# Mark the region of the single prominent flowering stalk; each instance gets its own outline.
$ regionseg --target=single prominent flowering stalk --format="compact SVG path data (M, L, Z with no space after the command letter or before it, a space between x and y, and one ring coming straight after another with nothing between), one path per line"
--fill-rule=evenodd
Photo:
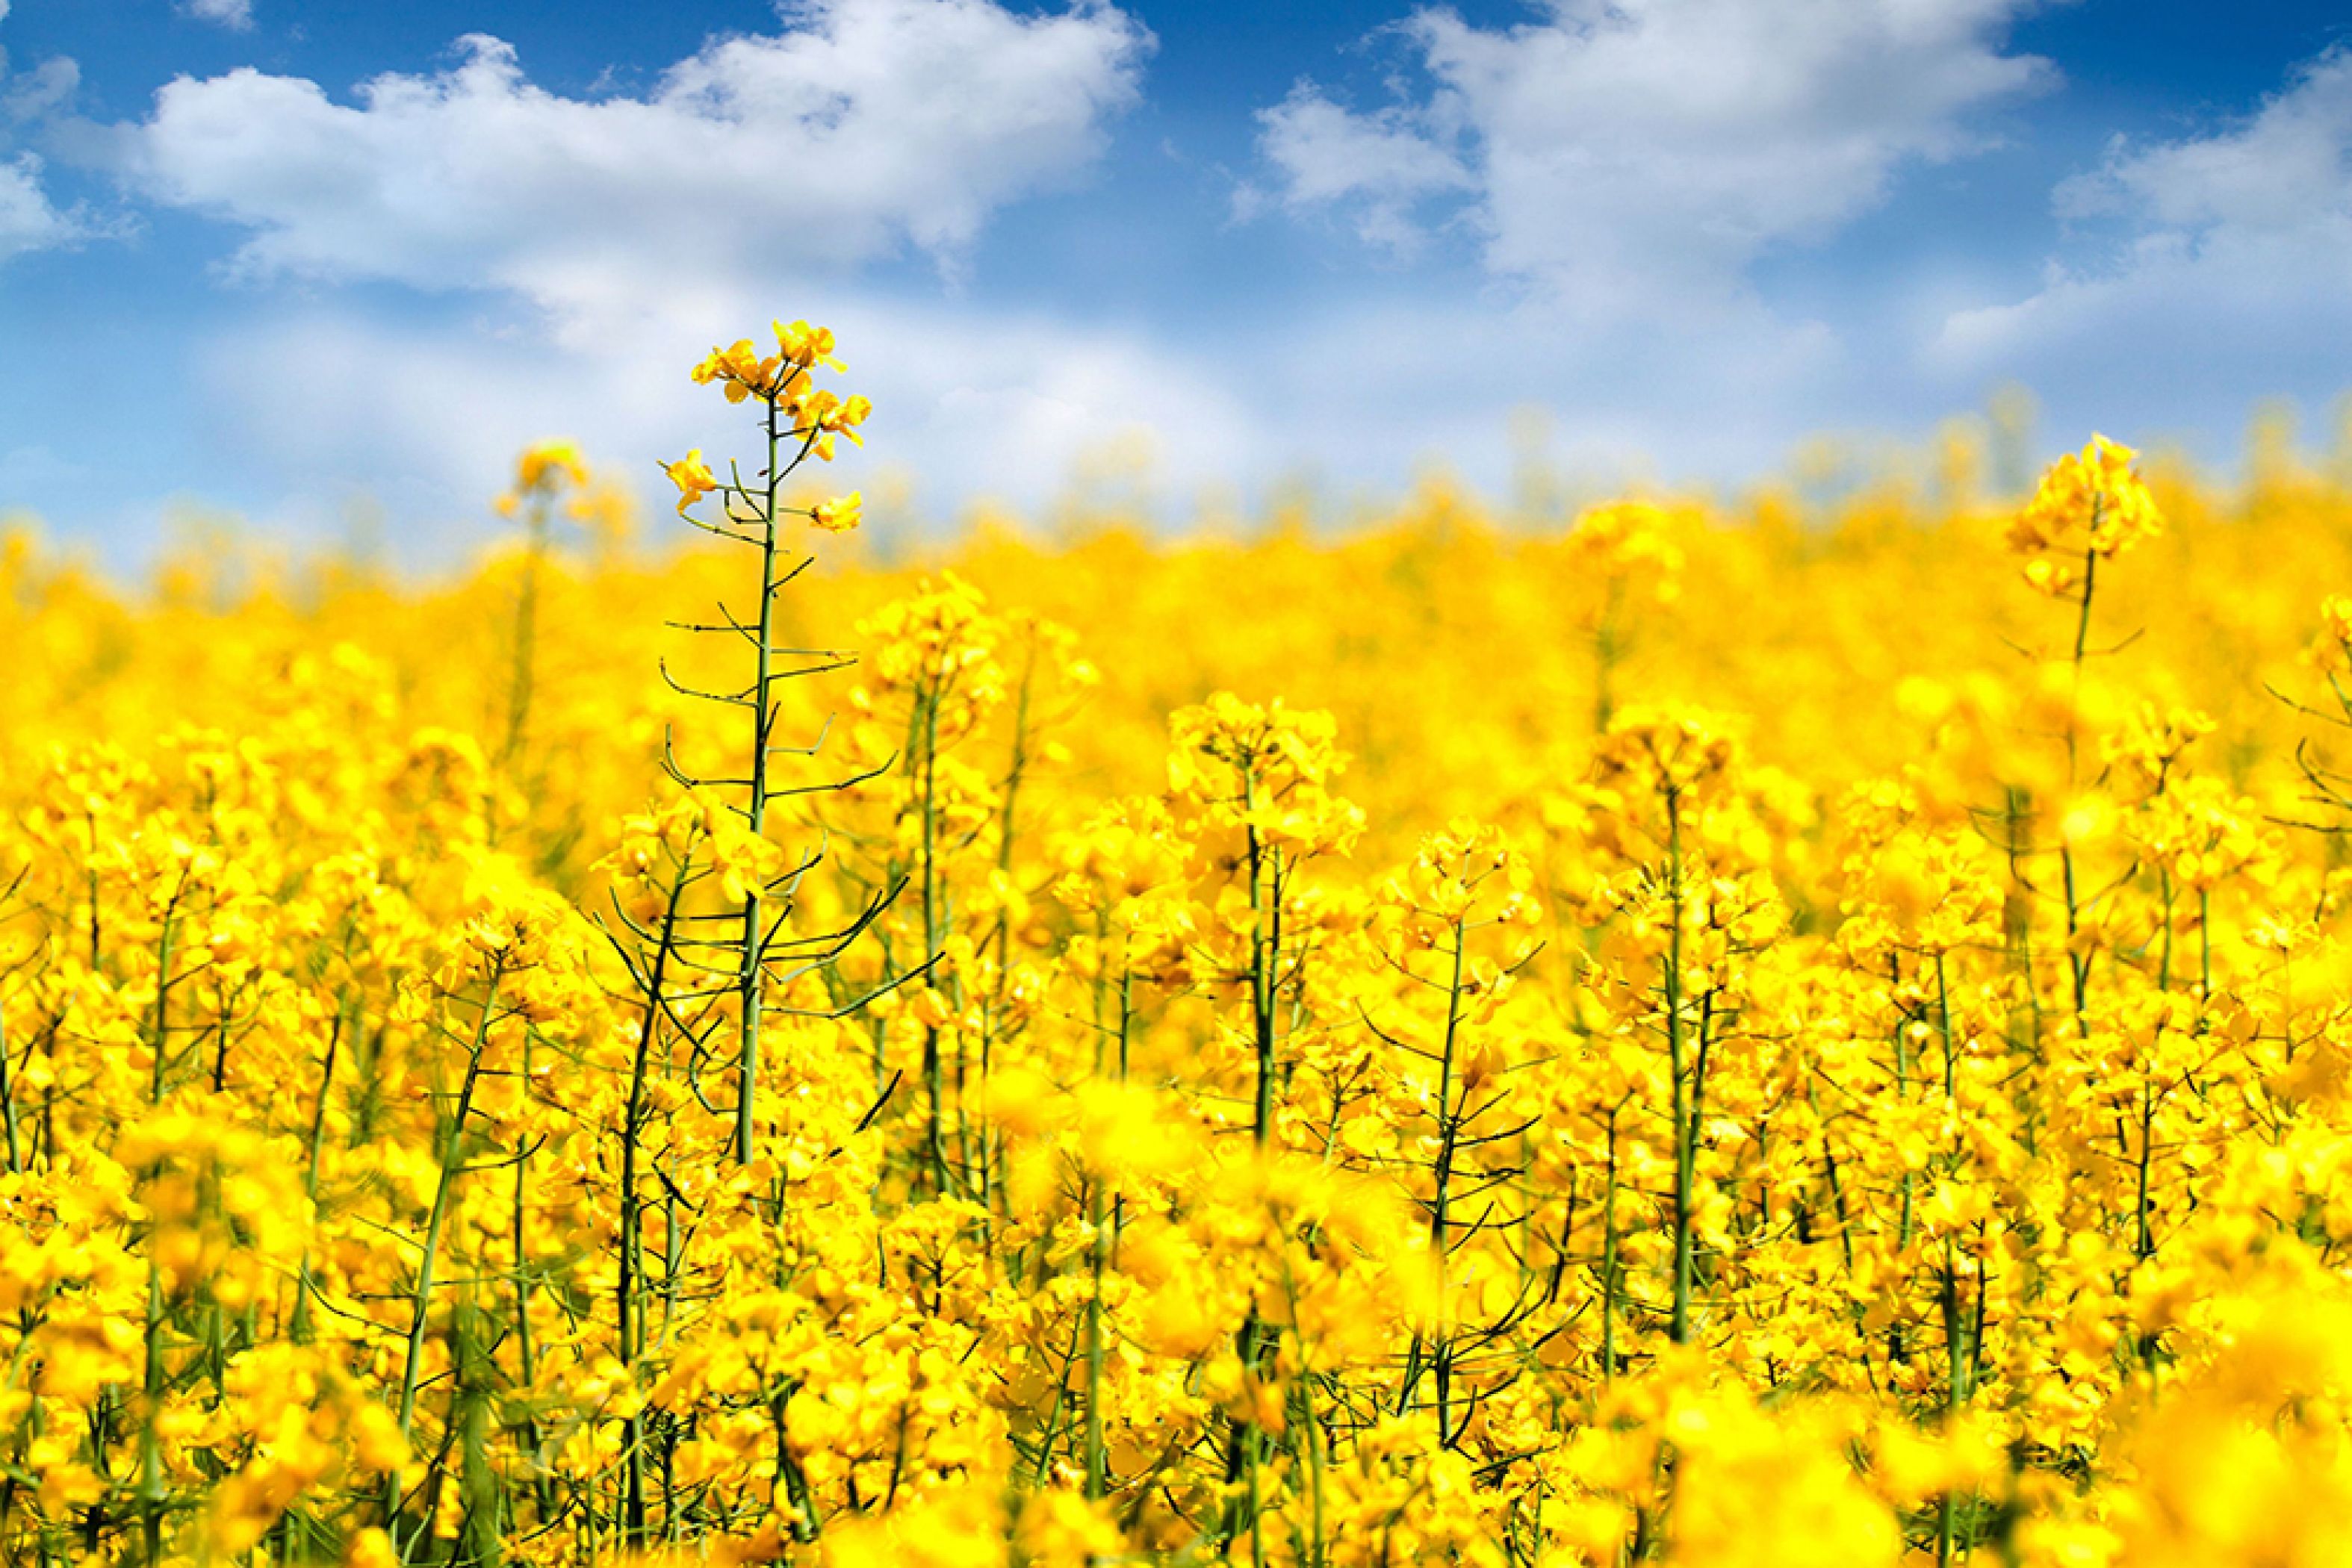
M830 462L842 437L856 443L872 405L862 394L845 398L814 385L814 371L820 366L840 372L832 331L799 321L774 324L776 351L763 356L749 339L713 351L692 371L696 383L719 385L730 403L752 402L761 411L766 461L748 480L732 467L724 481L712 473L698 448L663 467L679 491L678 513L691 524L717 537L750 546L760 554L760 594L748 622L721 607L719 622L682 629L740 636L751 644L755 667L751 684L735 692L696 691L670 683L682 693L748 710L751 716L749 774L725 780L690 780L669 760L672 775L688 785L717 783L743 790L741 813L751 834L764 834L768 806L793 790L773 787L770 769L780 681L839 666L847 661L824 650L780 650L773 642L776 595L809 563L782 566L782 521L795 515L827 531L848 531L861 522L862 496L856 492L804 508L785 506L782 493L786 479L811 457ZM734 974L740 1006L735 1158L745 1165L753 1158L761 1025L767 959L778 934L765 924L766 886L752 885L745 893ZM693 515L698 502L717 495L721 518L714 522ZM788 667L782 661L799 654L817 662Z

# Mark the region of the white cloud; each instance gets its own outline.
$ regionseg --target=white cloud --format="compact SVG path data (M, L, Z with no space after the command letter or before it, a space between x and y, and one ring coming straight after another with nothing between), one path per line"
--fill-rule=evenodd
M44 187L44 162L31 151L11 151L18 137L55 116L68 104L79 84L79 72L72 59L50 58L29 72L11 74L6 51L0 48L0 264L24 254L78 244L101 232L80 206L60 210ZM0 21L7 15L6 0L0 0Z
M1937 365L1961 372L1996 364L2041 382L2099 377L2125 392L2149 422L2196 423L2221 395L2242 400L2290 389L2343 384L2341 344L2352 339L2352 51L2337 47L2302 66L2254 113L2206 133L2145 146L2118 140L2098 170L2059 185L2053 205L2074 226L2074 260L2053 263L2042 288L2021 301L1952 314L1933 347Z
M0 53L0 132L18 131L60 114L68 107L79 87L79 69L72 59L61 57L50 58L30 71L10 78L5 50Z
M1743 269L1771 245L1821 237L1880 200L1906 161L1947 159L1970 149L1969 113L2053 81L2048 61L2002 51L2005 27L2032 0L1553 0L1545 21L1498 30L1472 26L1448 9L1422 9L1399 26L1433 84L1425 96L1370 115L1340 110L1311 86L1262 116L1261 150L1280 175L1286 205L1354 204L1378 237L1402 221L1411 201L1444 189L1454 168L1469 172L1489 267L1596 304L1719 298L1739 290Z
M1260 152L1280 175L1282 202L1295 210L1338 204L1354 210L1358 232L1366 242L1396 252L1410 252L1420 236L1412 214L1426 197L1475 188L1475 180L1458 156L1426 137L1411 112L1398 105L1370 114L1354 112L1334 102L1313 84L1301 82L1281 104L1258 111ZM1246 216L1261 198L1253 187L1244 187L1240 207Z
M249 30L254 25L252 0L181 0L178 7L183 14L196 19L215 24L236 31Z
M2234 235L2296 234L2345 216L2352 204L2352 51L2339 47L2296 68L2285 88L2244 121L2210 134L2142 148L2117 138L2100 171L2063 183L2054 198L2061 216L2083 218L2121 215L2162 229L2193 235L2224 230Z
M337 104L316 82L247 70L164 87L148 120L122 131L118 157L152 199L208 213L254 231L239 258L251 270L512 290L562 313L595 308L646 292L798 277L916 246L951 264L997 207L1082 172L1104 147L1106 122L1133 100L1151 35L1126 14L1099 3L1049 16L1021 16L988 0L813 0L786 7L782 33L719 40L669 68L645 97L569 99L532 85L509 46L481 35L461 39L462 62L435 76L383 75L360 86L355 105Z
M48 199L41 184L42 162L31 152L25 152L0 163L0 263L30 252L69 245L89 237L90 230L77 214L58 210Z
M110 131L114 164L153 200L222 218L249 232L235 265L247 278L372 279L490 298L375 306L345 298L289 309L264 294L198 356L196 410L208 445L321 506L357 485L409 520L477 517L521 444L557 432L658 486L652 461L697 444L719 451L731 410L685 375L709 343L762 330L771 315L810 315L835 327L879 412L870 431L877 462L918 468L935 504L991 493L1040 500L1086 450L1140 425L1170 441L1234 448L1251 429L1206 370L1128 335L944 301L884 300L857 277L862 266L913 248L951 271L992 215L1011 202L1080 177L1106 147L1109 121L1136 100L1152 37L1137 20L1097 0L1041 16L984 0L812 0L782 7L778 32L714 40L637 95L571 99L534 85L507 44L468 37L457 64L434 75L381 75L341 104L316 82L247 70L164 87L145 120ZM845 486L868 460L845 454Z

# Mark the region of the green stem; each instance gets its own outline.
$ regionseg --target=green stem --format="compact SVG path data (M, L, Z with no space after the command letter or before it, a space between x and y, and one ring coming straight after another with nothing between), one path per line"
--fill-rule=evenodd
M1100 1180L1090 1183L1090 1221L1092 1228L1090 1252L1091 1290L1087 1316L1087 1391L1085 1437L1086 1496L1092 1500L1107 1495L1107 1459L1103 1416L1103 1399L1108 1352L1103 1322L1103 1283L1110 1228Z
M19 1141L18 1116L15 1090L15 1074L6 1030L5 1008L0 1008L0 1121L5 1121L5 1150L10 1174L22 1175L23 1167Z
M1678 791L1670 789L1665 795L1669 829L1669 891L1671 926L1664 980L1672 1092L1675 1150L1673 1293L1669 1336L1676 1345L1689 1343L1693 1264L1692 1211L1695 1179L1694 1128L1689 1125L1688 1092L1685 1071L1682 1018L1683 996L1683 865Z
M648 980L634 1054L624 1116L620 1186L622 1217L616 1289L617 1350L622 1365L634 1370L643 1335L636 1302L641 1270L642 1205L638 1191L637 1160L644 1114L644 1101L653 1045L657 1035L667 960L674 946L676 922L687 872L682 863L670 889ZM624 1543L631 1549L642 1547L646 1535L643 1464L645 1431L641 1409L628 1416L625 1422L625 1508Z
M410 1437L422 1370L422 1354L426 1335L439 1248L450 1200L463 1166L465 1138L504 967L503 958L494 965L469 1046L467 1062L453 1123L444 1149L423 1245L407 1339L398 1412L398 1427L404 1440Z
M1612 1107L1606 1124L1606 1165L1604 1183L1604 1230L1601 1269L1602 1298L1601 1373L1604 1387L1613 1380L1616 1359L1615 1342L1619 1236L1616 1210L1619 1179L1618 1112L1622 1107Z
M783 434L777 399L772 395L766 405L767 465L760 548L761 589L755 644L755 678L751 694L753 713L752 745L745 815L750 832L756 837L764 834L772 728L774 720L772 649L774 602L782 585L776 580L777 520ZM749 1165L754 1157L766 936L763 925L763 889L755 883L745 893L739 982L739 1093L733 1155L739 1164Z

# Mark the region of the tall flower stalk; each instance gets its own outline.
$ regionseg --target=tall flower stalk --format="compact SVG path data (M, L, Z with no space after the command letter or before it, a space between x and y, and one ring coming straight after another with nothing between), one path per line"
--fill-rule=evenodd
M678 490L679 517L712 536L751 548L758 557L757 600L748 619L720 604L716 622L688 624L680 629L743 640L751 653L751 680L733 691L692 688L662 671L674 690L749 714L747 772L716 779L688 776L666 743L665 765L680 784L740 791L735 808L754 837L766 834L770 806L809 787L779 787L772 782L772 759L787 748L809 754L815 747L788 748L775 743L780 686L785 681L843 667L849 659L831 650L779 647L775 640L777 596L810 562L790 560L782 529L795 516L827 532L849 531L862 520L860 492L800 507L786 504L786 483L808 460L831 461L840 438L856 442L872 406L863 395L840 396L814 383L818 368L841 371L831 330L797 322L774 324L775 352L763 355L750 339L713 350L692 371L697 384L717 384L731 404L751 403L758 413L765 458L748 478L732 464L725 480L715 476L698 448L663 467ZM761 1026L771 959L777 949L782 922L769 914L775 885L754 883L744 893L731 968L739 1008L734 1158L747 1166L755 1156ZM696 505L715 495L718 517L696 517Z

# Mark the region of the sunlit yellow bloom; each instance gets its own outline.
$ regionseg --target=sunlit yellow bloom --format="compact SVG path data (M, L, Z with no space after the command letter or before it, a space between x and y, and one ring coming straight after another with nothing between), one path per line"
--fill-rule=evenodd
M677 508L681 515L703 497L715 491L719 486L710 470L703 461L699 448L689 451L685 458L662 464L665 473L680 491Z
M2146 483L2131 466L2137 452L2095 434L2081 453L2063 455L2044 474L2033 497L2011 520L2007 537L2011 551L2028 557L2025 574L2037 589L2062 598L2078 595L2095 559L2114 558L2159 532L2164 525Z
M862 522L863 492L853 491L844 496L819 504L813 509L812 521L818 528L836 533L855 530Z

